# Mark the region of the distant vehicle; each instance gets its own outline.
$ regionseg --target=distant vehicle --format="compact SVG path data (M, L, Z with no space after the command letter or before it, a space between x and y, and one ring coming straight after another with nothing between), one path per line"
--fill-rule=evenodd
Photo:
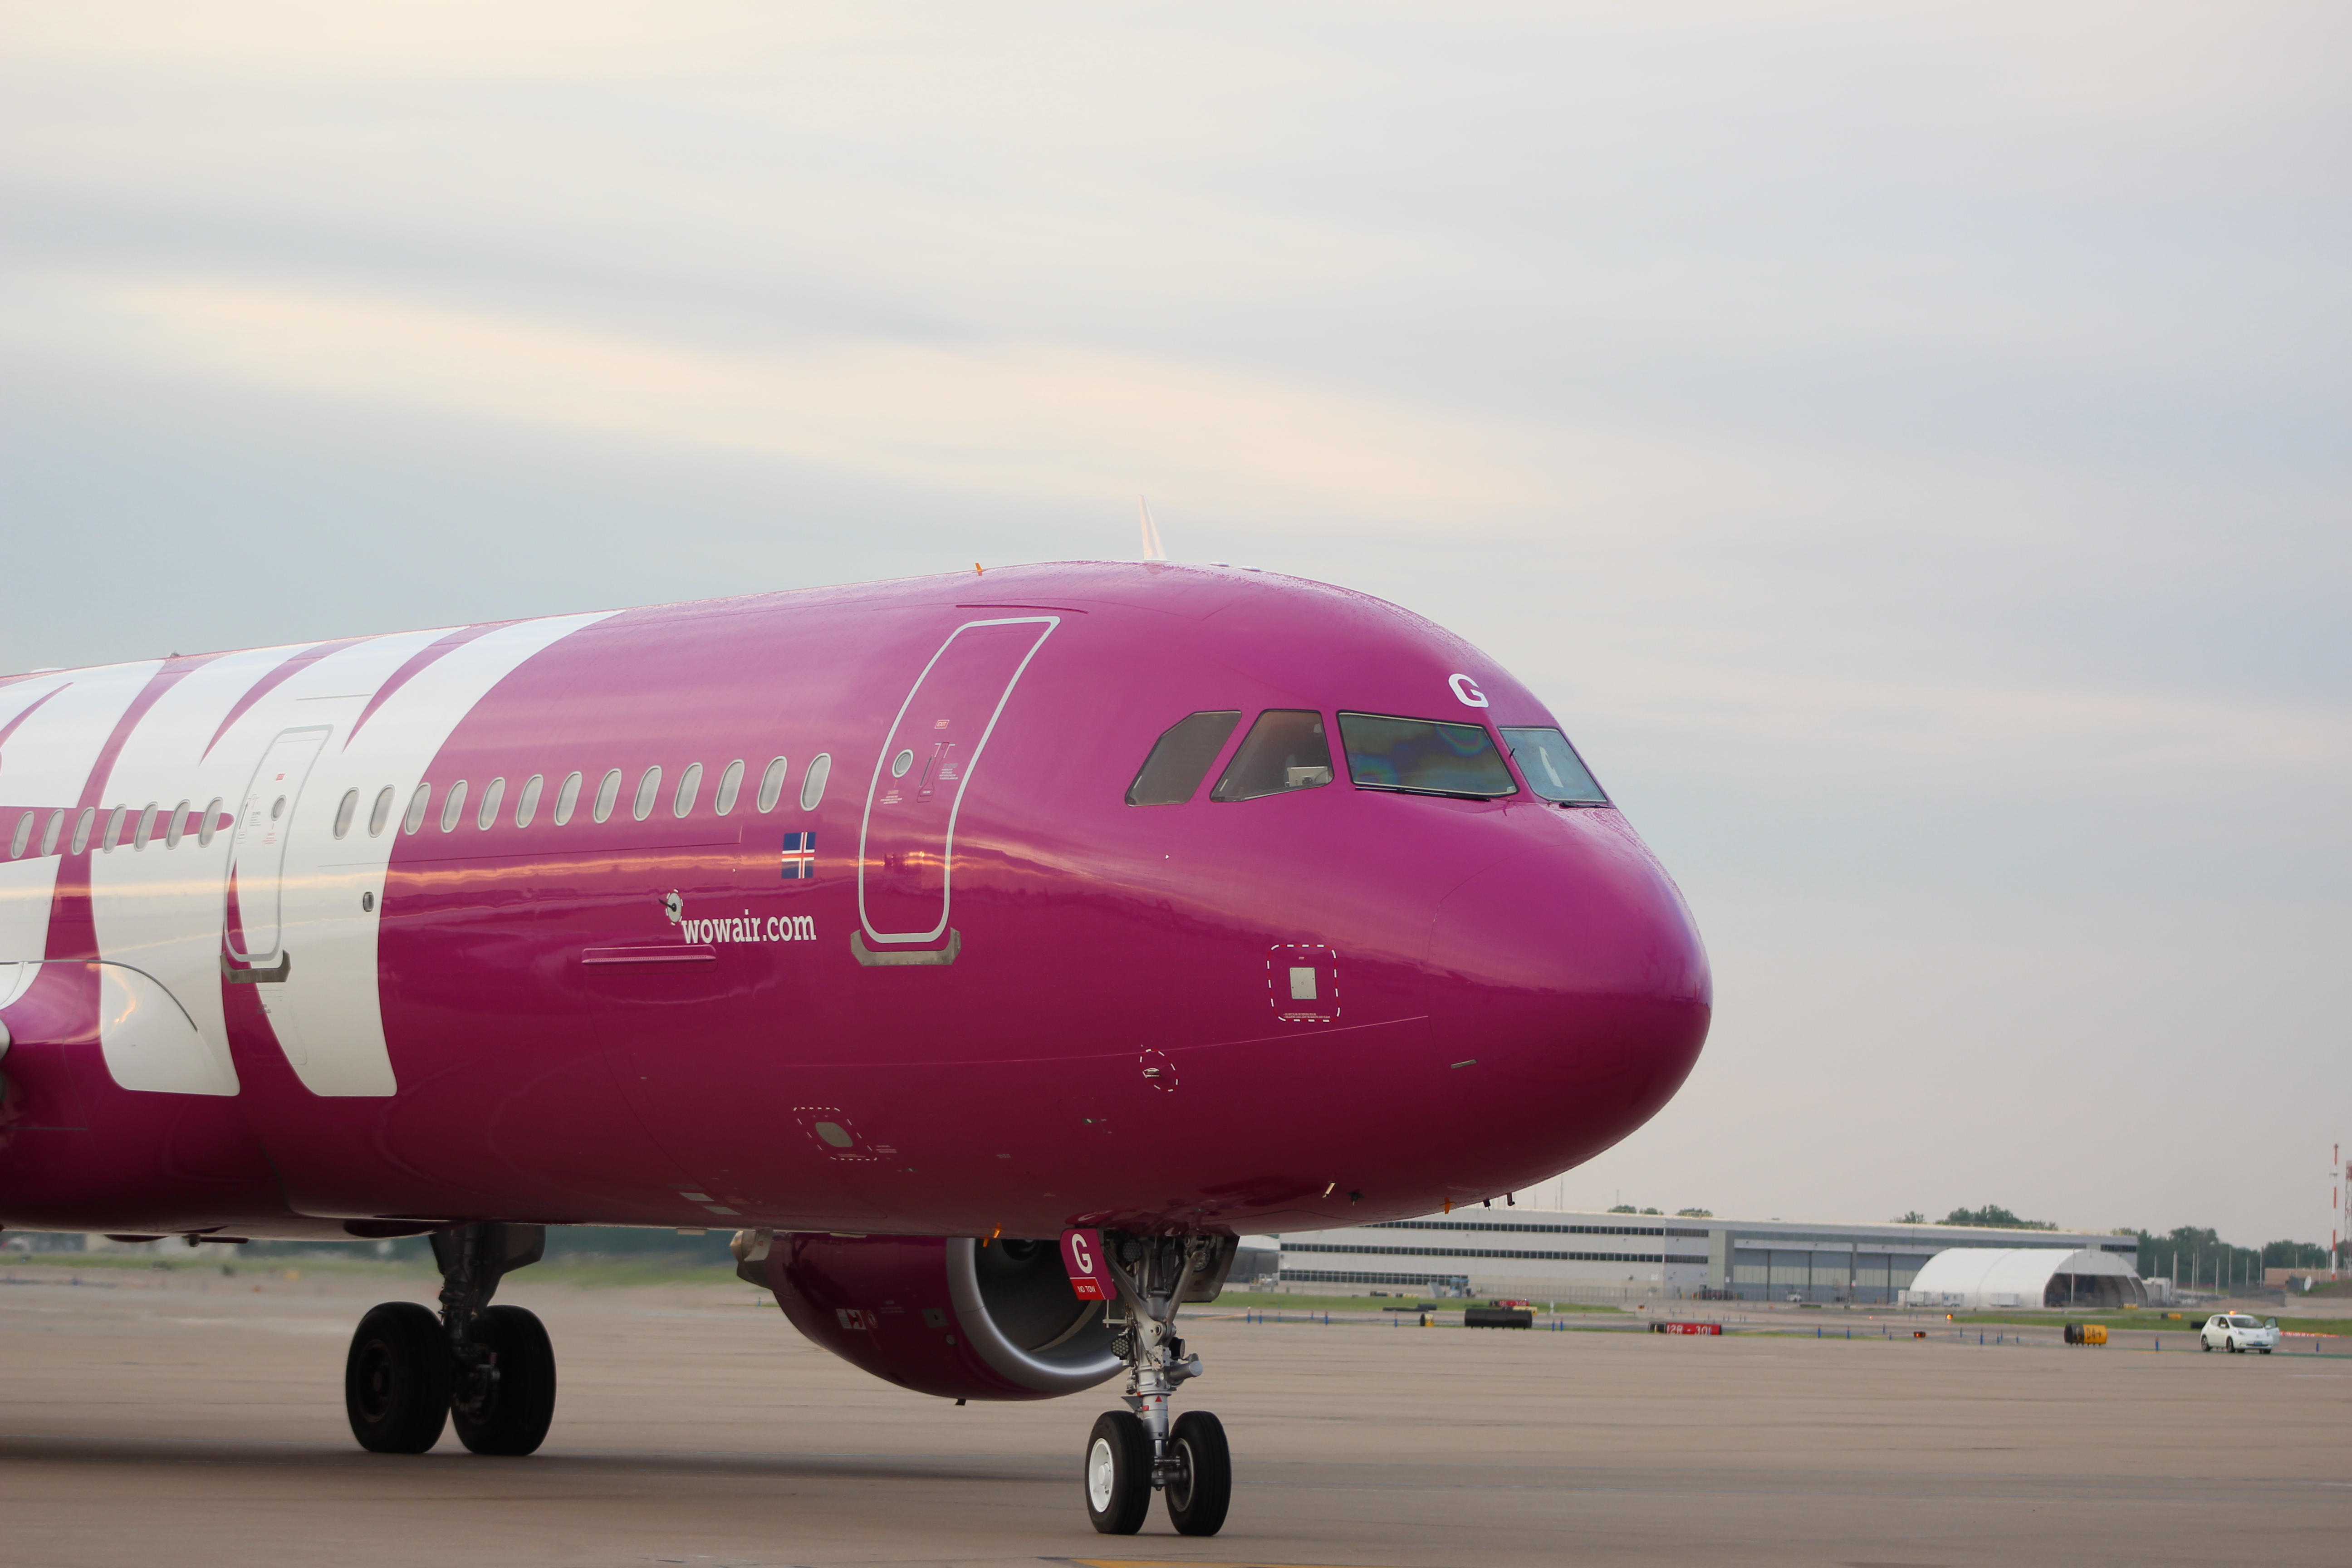
M2279 1342L2279 1331L2274 1321L2267 1323L2243 1313L2219 1313L2210 1318L2200 1331L2201 1348L2208 1352L2220 1349L2233 1352L2257 1350L2263 1354L2271 1353Z

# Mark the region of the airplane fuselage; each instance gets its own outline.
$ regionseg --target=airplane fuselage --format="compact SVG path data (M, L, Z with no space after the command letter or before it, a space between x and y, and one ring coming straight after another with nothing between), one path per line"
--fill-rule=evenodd
M1435 722L1450 736L1558 728L1541 702L1465 641L1379 600L1295 580L1221 569L1082 563L42 673L0 682L1 1224L155 1235L373 1237L488 1219L931 1236L1299 1229L1413 1215L1524 1187L1607 1148L1656 1111L1692 1068L1712 1003L1705 954L1675 889L1613 805L1544 798L1503 739L1505 795L1413 790L1350 761L1342 714ZM1206 757L1182 799L1130 805L1145 759L1190 714ZM1328 766L1262 753L1286 732L1313 719ZM1241 767L1275 781L1256 796L1221 783Z

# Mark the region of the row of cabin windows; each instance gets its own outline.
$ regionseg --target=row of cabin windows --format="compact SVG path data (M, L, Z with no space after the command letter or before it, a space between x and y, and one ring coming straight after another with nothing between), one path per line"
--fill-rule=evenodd
M223 824L224 799L214 797L198 815L184 799L162 816L163 845L174 849L192 830L199 847L208 847ZM45 826L38 810L21 814L9 842L9 858L20 858L31 851L38 829L40 856L58 854L69 811L61 807L48 812ZM123 831L131 808L118 805L108 812L99 847L110 854L121 843L138 851L155 840L161 803L151 802L139 813L127 842ZM789 758L778 755L763 769L755 795L755 810L767 815L779 805L789 773ZM668 796L672 816L686 819L698 805L705 775L701 763L688 763ZM646 821L662 802L664 770L656 763L640 773L630 807L634 820ZM728 816L737 806L747 766L738 758L722 770L711 806L716 816ZM831 771L830 754L819 752L804 772L798 798L803 810L814 810L822 800ZM613 815L624 785L623 771L615 767L603 775L590 806L593 822L604 823ZM508 784L500 776L487 784L471 816L477 827L486 831L499 822ZM557 792L552 816L554 826L568 826L576 812L585 776L576 770L565 778ZM513 820L518 828L530 826L542 800L544 775L533 774L517 795ZM467 816L467 782L460 779L443 798L438 826L452 833ZM403 833L414 835L425 825L434 788L425 782L415 786L402 821ZM381 837L390 821L397 789L386 784L375 795L366 824L369 837ZM75 817L68 852L79 856L89 847L100 808L85 807ZM342 840L354 825L362 792L352 787L338 802L333 823L333 837ZM272 822L283 816L289 801L279 795L268 809Z
M1489 731L1482 724L1340 711L1337 717L1350 781L1359 789L1488 800L1515 795L1520 789ZM1334 783L1334 761L1321 711L1270 709L1260 713L1208 795L1212 802L1242 802ZM1178 805L1192 800L1239 723L1241 710L1213 710L1191 713L1160 736L1126 794L1130 805ZM1505 727L1501 740L1535 795L1559 805L1606 805L1609 801L1564 735L1552 728Z
M9 858L21 858L31 850L37 826L40 826L40 856L57 854L69 812L62 807L49 812L44 827L38 811L26 811L19 816L9 844ZM166 816L163 841L167 847L175 847L192 828L200 845L208 846L221 825L223 800L215 796L192 823L191 802L183 799ZM124 841L123 829L131 814L129 807L116 806L106 813L106 824L100 837L100 849L109 853ZM128 846L139 850L153 840L161 804L151 802L138 815ZM79 855L89 847L99 816L99 808L86 807L75 817L69 852Z
M467 809L470 783L458 779L443 796L437 819L441 832L451 833L470 817L477 829L487 831L499 822L507 791L507 779L496 776L484 787L470 814ZM663 805L665 771L655 763L640 773L628 807L634 820L646 821ZM688 763L667 795L672 817L685 819L696 809L706 776L702 763ZM789 758L777 755L767 763L757 786L753 807L761 814L772 813L781 801L789 773ZM746 772L745 761L737 758L721 771L710 808L717 816L730 816L738 805ZM614 768L603 774L589 805L594 823L607 822L618 805L625 783L624 770ZM804 771L798 797L802 810L814 810L823 798L832 764L829 753L818 753ZM556 826L567 826L576 815L586 781L583 772L568 773L556 791L551 819ZM545 775L534 774L525 781L515 798L514 826L526 828L535 818L543 796ZM404 834L414 835L423 827L432 808L434 787L428 781L415 786L401 821ZM394 800L394 790L388 785L374 797L367 829L372 837L383 832ZM351 790L340 800L333 826L339 840L349 832L358 807L359 791Z

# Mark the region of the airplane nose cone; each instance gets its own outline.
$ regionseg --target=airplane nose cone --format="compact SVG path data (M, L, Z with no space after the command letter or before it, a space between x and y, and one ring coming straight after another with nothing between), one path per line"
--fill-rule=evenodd
M1461 1089L1492 1142L1479 1179L1505 1188L1531 1182L1588 1159L1638 1128L1670 1099L1696 1062L1711 1017L1711 979L1703 946L1680 895L1632 829L1613 810L1559 814L1559 837L1516 853L1466 880L1441 902L1433 926L1431 1018L1440 1046Z

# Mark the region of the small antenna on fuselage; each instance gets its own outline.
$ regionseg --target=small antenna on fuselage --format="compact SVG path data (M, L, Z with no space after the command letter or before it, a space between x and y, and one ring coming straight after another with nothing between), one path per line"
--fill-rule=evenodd
M1163 561L1167 559L1159 532L1149 510L1147 500L1139 496L1139 505L1143 559L1147 561Z

